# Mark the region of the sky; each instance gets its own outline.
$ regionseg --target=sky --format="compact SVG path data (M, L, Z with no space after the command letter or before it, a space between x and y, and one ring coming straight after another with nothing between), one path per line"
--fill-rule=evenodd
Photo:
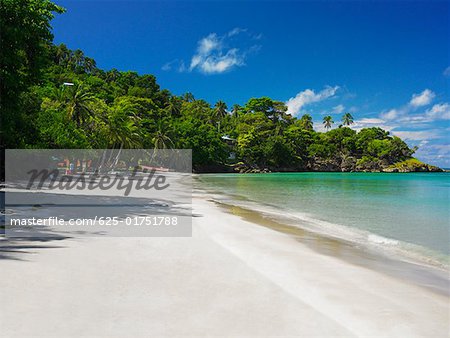
M267 96L286 103L291 114L297 116L307 113L312 115L317 130L322 130L322 120L325 115L332 115L337 127L343 113L350 112L355 118L354 129L379 126L406 140L410 146L419 146L416 156L423 161L444 167L450 168L450 60L449 56L450 26L449 20L450 2L428 1L267 1L157 1L55 0L68 11L52 21L55 44L64 43L71 49L80 49L96 60L99 67L106 70L114 68L124 71L136 71L141 74L154 74L161 86L178 95L188 92L213 104L220 99L229 105L243 104L252 97Z

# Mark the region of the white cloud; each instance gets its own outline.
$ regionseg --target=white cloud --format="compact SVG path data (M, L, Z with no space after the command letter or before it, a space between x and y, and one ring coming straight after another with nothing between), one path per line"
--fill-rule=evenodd
M419 143L419 147L425 147L428 143L429 145L429 141L427 140L423 140Z
M413 107L418 107L425 106L431 103L435 96L435 93L428 89L425 89L422 93L418 94L413 94L413 95L410 101L410 105Z
M176 61L170 61L172 62L168 62L164 64L161 68L163 71L169 71L171 70L173 65Z
M196 50L188 65L185 65L184 61L175 60L164 65L162 69L167 71L173 69L173 63L178 64L177 70L181 72L187 72L198 71L205 74L218 74L226 72L236 67L244 66L248 55L259 50L260 45L250 45L256 38L248 32L247 34L247 29L239 28L235 28L223 35L212 33L203 38L198 41Z
M244 32L247 32L247 29L244 29L242 28L237 27L233 29L227 33L227 36L230 37L237 35Z
M437 165L444 166L448 165L450 162L450 144L431 144L427 141L423 141L419 143L419 149L415 155L422 160L431 163L436 163Z
M433 106L425 111L416 112L417 108L429 105L435 97L435 93L428 89L426 89L419 94L413 94L409 103L397 108L381 113L380 118L384 120L405 124L413 124L415 125L424 124L438 120L446 120L450 119L450 105L447 103L441 103L433 105Z
M425 116L431 119L432 120L450 120L450 105L447 103L439 103L441 104L436 104L425 112Z
M356 122L367 124L381 124L386 122L382 119L378 118L363 118L359 120Z
M298 93L295 97L290 98L286 103L288 109L288 113L293 115L297 115L304 106L313 103L325 100L335 95L340 86L336 86L332 87L329 86L317 93L311 89L307 89Z
M444 70L443 75L447 77L450 77L450 66L448 67Z
M333 106L332 113L335 114L340 114L344 111L345 107L341 104L338 105L334 107Z
M408 107L402 107L398 109L391 109L390 111L380 114L381 118L388 121L393 121L404 124L414 124L414 125L430 123L439 120L450 120L450 105L447 103L440 103L434 105L428 109L424 112L418 113L412 113Z
M433 145L429 145L428 148L430 148L434 150L440 155L450 155L450 144L435 144Z
M380 114L382 119L391 120L393 120L397 118L403 113L401 110L396 109L392 109L387 112L383 113Z
M393 134L403 139L403 140L416 141L420 141L433 139L437 139L441 138L441 134L439 130L433 129L431 130L409 131L392 131Z
M362 118L354 121L354 124L353 124L349 127L357 131L358 131L364 128L377 127L379 127L387 131L392 131L396 126L383 119L379 118Z

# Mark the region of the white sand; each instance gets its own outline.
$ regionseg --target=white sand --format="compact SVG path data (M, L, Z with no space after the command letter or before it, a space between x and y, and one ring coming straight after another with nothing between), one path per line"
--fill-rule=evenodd
M212 203L198 197L194 201L194 213L201 216L193 218L193 238L116 238L104 237L69 239L60 241L21 243L51 248L32 248L8 253L13 259L0 259L0 336L91 337L226 336L294 336L313 337L317 336L368 337L449 337L449 298L422 288L314 251L287 235L242 220L236 216L226 213Z

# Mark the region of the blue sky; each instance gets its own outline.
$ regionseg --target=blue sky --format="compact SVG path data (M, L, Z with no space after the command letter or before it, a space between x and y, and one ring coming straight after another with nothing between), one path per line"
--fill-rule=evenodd
M55 43L65 42L72 49L81 49L104 69L132 70L156 75L161 86L179 95L188 91L212 103L222 98L230 106L235 103L243 104L251 97L268 96L287 103L291 114L312 113L317 130L321 130L321 120L325 114L332 114L338 122L343 112L351 112L357 121L353 127L380 126L405 139L411 145L419 145L417 157L428 162L450 168L450 113L449 2L425 1L382 1L378 2L356 1L330 2L298 1L289 2L251 1L180 1L55 1L68 10L53 21Z

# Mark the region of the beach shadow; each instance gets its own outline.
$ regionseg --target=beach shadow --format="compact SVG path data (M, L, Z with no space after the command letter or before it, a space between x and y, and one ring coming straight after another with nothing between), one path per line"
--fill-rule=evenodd
M30 254L34 254L41 250L48 249L52 249L65 248L63 246L55 244L70 237L63 236L55 236L54 234L50 237L46 235L34 237L16 238L4 238L0 240L0 260L6 260L27 261L26 256Z

